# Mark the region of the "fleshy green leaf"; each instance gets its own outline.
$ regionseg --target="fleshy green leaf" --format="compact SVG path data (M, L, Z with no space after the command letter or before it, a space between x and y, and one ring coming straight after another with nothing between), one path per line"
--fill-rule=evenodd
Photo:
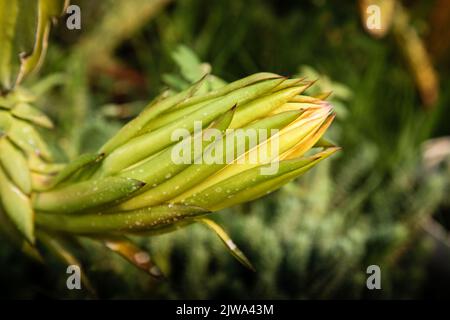
M12 117L9 112L0 110L0 137L8 132L12 122Z
M281 79L282 77L276 74L270 73L257 73L244 78L233 82L217 89L209 92L203 95L194 96L179 104L175 108L175 109L188 107L211 99L223 96L234 91L251 85L257 83L261 81L273 79Z
M102 242L105 247L118 254L135 266L149 274L153 277L157 279L161 279L165 277L162 272L156 264L152 260L148 252L140 248L135 244L131 241L125 237L117 236L100 236L92 238L98 240Z
M117 148L121 146L140 133L150 121L177 104L185 100L189 97L195 94L198 87L202 80L200 80L199 83L195 84L190 88L175 95L167 97L162 99L158 99L155 103L150 103L150 105L143 110L144 111L134 119L128 123L112 138L101 148L100 153L108 154Z
M17 103L12 110L12 115L18 118L29 121L37 125L45 128L52 129L53 125L52 121L43 113L39 110L33 107L27 103Z
M250 123L255 120L261 118L265 116L273 110L282 105L286 103L294 96L298 94L304 90L306 86L300 86L285 89L277 92L270 95L259 98L239 108L238 109L234 118L230 126L232 128L239 128Z
M148 184L140 191L143 191L159 184L178 173L190 165L191 164L175 164L172 160L172 152L179 144L186 143L183 140L173 147L168 148L155 156L146 161L120 173L120 176L131 178L146 182ZM228 127L233 117L235 109L232 109L219 118L211 124L210 128L216 129L224 133ZM191 158L193 159L195 155L193 145L195 140L200 138L200 135L205 134L200 132L193 136L190 142L191 144ZM211 143L207 141L203 141L202 148L206 148Z
M18 119L13 119L10 127L7 133L9 138L19 147L23 150L28 153L33 153L42 156L46 160L51 160L52 158L50 151L48 147L38 132L33 126L26 122Z
M25 238L15 225L13 221L4 212L1 205L0 208L0 236L4 236L14 245L26 255L35 261L39 263L43 263L44 262L43 258L37 248L28 241Z
M54 255L60 259L60 261L68 266L74 265L80 267L81 277L81 282L83 287L94 296L96 296L96 292L91 283L88 276L87 276L81 263L76 257L71 247L70 243L76 241L76 239L66 239L68 238L53 233L49 234L44 232L38 232L38 238Z
M39 2L37 16L38 14L38 22L35 35L34 47L31 53L22 54L21 59L21 64L16 83L20 83L24 77L37 69L43 61L46 52L48 39L51 27L51 19L60 15L63 13L64 9L68 3L68 0L40 0Z
M232 177L184 201L187 205L201 205L210 210L215 211L241 203L256 199L277 189L291 180L301 175L313 167L319 162L325 159L341 148L330 148L311 157L281 161L279 170L277 176L260 175L259 168L253 168L239 175L239 180L242 183L233 183L237 179Z
M28 157L28 166L30 170L31 171L36 173L43 174L52 175L62 171L66 166L65 164L59 163L50 163L45 161L41 158L38 156L34 154L29 154Z
M82 155L65 166L63 170L52 180L52 186L56 186L67 179L73 175L81 169L89 165L97 162L101 160L104 156L103 154L98 154L86 154Z
M213 142L207 147L205 153L212 149L216 149L218 153L217 157L221 157L221 162L209 164L204 162L199 164L193 164L189 166L183 171L173 177L167 175L166 181L162 183L154 188L144 192L121 204L119 207L125 210L130 210L147 206L159 204L172 199L186 191L192 189L203 181L207 180L213 174L228 165L226 159L233 159L239 155L238 150L247 150L253 146L248 143L247 139L237 139L234 148L226 148L228 139L235 139L236 132L235 130L221 140ZM256 122L247 128L278 129L293 121L298 116L299 112L291 112L270 117Z
M19 9L17 0L0 0L0 42L1 46L0 55L0 94L4 89L8 90L12 88L12 79L14 52L13 54L15 30Z

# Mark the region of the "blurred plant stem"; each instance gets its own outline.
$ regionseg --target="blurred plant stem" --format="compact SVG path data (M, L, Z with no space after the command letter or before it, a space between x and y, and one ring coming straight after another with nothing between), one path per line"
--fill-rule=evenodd
M89 32L82 38L76 50L87 58L88 70L104 72L113 78L125 78L130 82L136 85L143 81L143 77L135 71L129 69L114 57L114 52L120 44L126 40L131 38L134 33L141 28L171 2L171 0L151 0L147 1L137 0L118 1L110 0L108 4L105 14L99 23Z
M126 91L131 87L142 87L146 84L144 76L124 64L114 56L114 52L122 43L128 39L147 22L158 14L172 0L151 0L147 1L135 0L120 1L114 0L108 0L100 5L104 13L99 20L89 31L84 33L79 43L74 49L68 60L67 66L67 73L71 75L68 79L64 91L65 96L70 97L65 108L57 110L61 125L62 134L61 145L67 154L69 158L73 159L83 151L83 133L92 127L92 120L87 119L91 102L87 92L89 88L89 77L104 73L110 78L115 79L114 89L116 94Z

